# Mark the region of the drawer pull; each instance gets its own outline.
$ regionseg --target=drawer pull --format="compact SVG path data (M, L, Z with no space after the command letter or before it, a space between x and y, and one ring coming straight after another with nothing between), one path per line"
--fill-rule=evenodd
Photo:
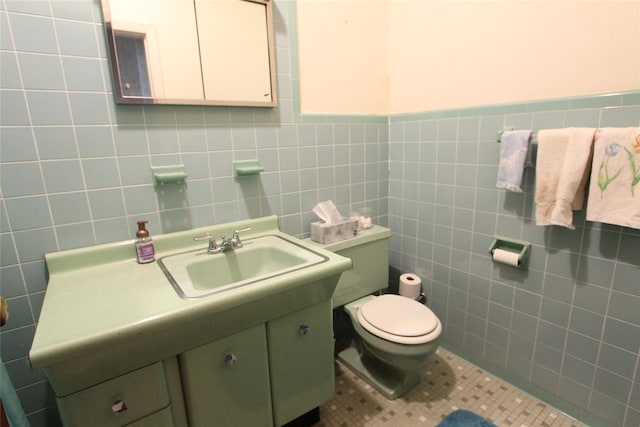
M301 335L307 335L310 331L310 326L305 324L301 324L303 325L300 325L299 331Z
M115 403L111 408L112 412L114 415L118 415L127 410L128 409L124 401L120 400L119 400L115 402Z
M235 365L238 361L237 357L234 354L230 353L228 354L226 354L224 360L225 365L230 366L231 366Z

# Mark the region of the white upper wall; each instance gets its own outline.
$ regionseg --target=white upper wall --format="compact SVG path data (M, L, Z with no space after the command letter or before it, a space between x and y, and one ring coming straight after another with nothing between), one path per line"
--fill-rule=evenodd
M390 114L621 91L640 89L640 1L592 1L588 0L552 1L363 0L299 0L297 4L301 109L303 113L345 113Z
M301 109L303 113L387 114L389 106L387 68L388 56L387 45L389 41L388 28L388 2L379 0L297 0L298 57L300 81L300 99Z

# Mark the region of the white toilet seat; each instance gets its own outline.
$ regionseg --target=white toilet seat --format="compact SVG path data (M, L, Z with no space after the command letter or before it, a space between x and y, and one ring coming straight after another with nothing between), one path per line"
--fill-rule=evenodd
M371 300L358 307L357 317L362 327L372 334L392 342L403 344L422 344L432 341L441 334L441 323L435 314L426 306L409 298L393 294L385 294Z

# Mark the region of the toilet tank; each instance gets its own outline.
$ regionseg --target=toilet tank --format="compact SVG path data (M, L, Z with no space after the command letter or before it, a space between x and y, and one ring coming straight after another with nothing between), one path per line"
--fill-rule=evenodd
M332 298L332 304L334 308L342 306L357 299L371 294L388 286L389 264L389 241L391 234L390 229L375 225L371 228L359 231L358 235L348 239L325 245L314 243L325 249L351 259L353 266L352 270L343 272Z

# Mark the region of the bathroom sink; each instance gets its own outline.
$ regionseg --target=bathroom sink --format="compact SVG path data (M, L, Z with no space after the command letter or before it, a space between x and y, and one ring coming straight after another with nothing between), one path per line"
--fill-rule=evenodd
M159 259L158 263L171 284L181 297L189 299L203 297L236 289L313 266L328 261L327 257L296 243L275 235L268 235L244 240L244 245L240 248L215 254L208 254L205 248L166 256Z

